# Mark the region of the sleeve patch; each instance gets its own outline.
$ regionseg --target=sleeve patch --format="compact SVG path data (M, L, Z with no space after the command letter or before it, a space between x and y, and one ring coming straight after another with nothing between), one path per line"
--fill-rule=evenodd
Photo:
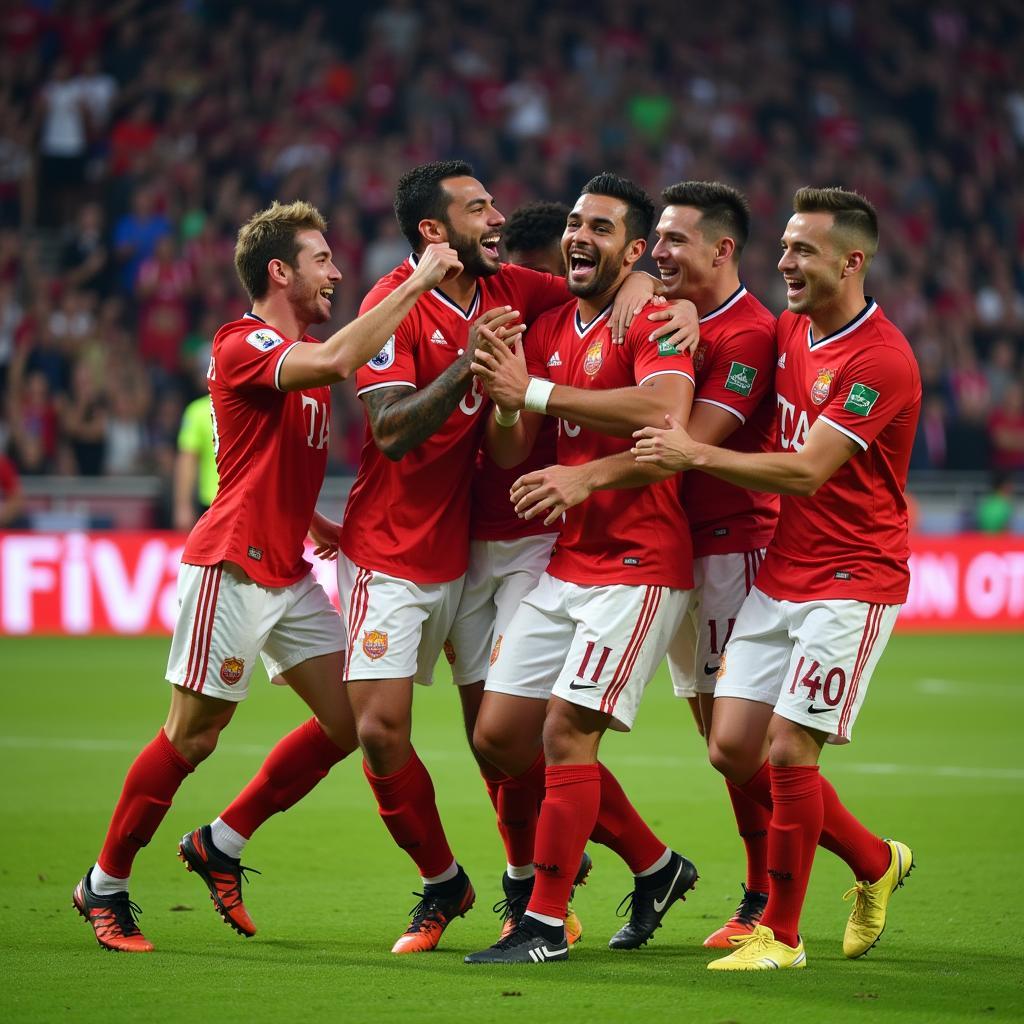
M879 392L861 383L853 383L851 389L843 408L848 411L865 417L869 415L879 396Z
M392 366L395 360L395 335L392 335L387 341L382 349L369 361L367 365L374 370L379 371L385 370Z
M668 335L657 338L658 353L659 357L666 357L678 354L674 343L670 341Z
M725 389L743 396L749 396L751 392L757 373L757 369L737 361L732 361L725 385Z
M266 328L260 328L249 333L246 337L246 341L252 346L258 350L263 352L268 351L284 343L284 339L273 330Z

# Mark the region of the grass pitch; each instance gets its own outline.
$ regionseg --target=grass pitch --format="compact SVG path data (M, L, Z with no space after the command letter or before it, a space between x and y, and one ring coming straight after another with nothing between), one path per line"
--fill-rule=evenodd
M674 908L648 948L635 953L608 951L618 901L632 888L629 874L613 853L591 845L596 869L575 902L586 933L567 964L495 969L463 966L462 955L492 943L499 925L489 906L499 898L503 856L488 801L463 739L456 695L444 682L416 694L414 743L433 776L451 845L475 882L478 906L449 928L437 953L399 958L388 954L415 900L416 872L382 827L356 757L341 764L303 803L267 823L247 848L245 860L261 869L245 896L260 934L243 940L217 919L202 884L175 859L176 843L183 832L216 816L252 774L273 742L305 717L292 694L258 681L211 759L187 781L154 841L137 859L131 894L146 910L140 923L158 951L148 956L105 953L71 907L71 888L95 858L125 770L164 719L166 641L86 639L2 640L3 712L0 734L4 835L0 865L3 976L0 1011L2 1021L344 1021L729 1022L1021 1020L1022 941L1016 899L1022 841L1024 637L898 637L892 641L875 677L851 747L827 749L822 765L850 807L874 828L912 844L919 867L893 900L887 932L869 957L850 963L841 954L849 872L826 852L817 856L803 922L809 970L753 975L711 975L700 940L730 914L740 894L742 859L722 782L705 762L702 744L663 674L650 686L634 734L607 736L603 755L657 832L696 862L702 878L686 903Z

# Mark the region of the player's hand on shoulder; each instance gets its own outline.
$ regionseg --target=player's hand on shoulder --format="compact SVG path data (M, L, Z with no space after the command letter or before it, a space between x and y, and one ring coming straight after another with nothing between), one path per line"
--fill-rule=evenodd
M695 305L689 300L681 299L666 304L663 308L648 313L647 319L657 325L649 336L649 341L664 340L674 345L678 354L693 353L700 341L699 318Z
M672 415L665 415L666 427L662 428L647 426L633 433L634 444L631 450L638 463L650 463L670 472L676 472L690 468L695 464L698 445L688 434L683 426Z
M655 294L660 283L646 273L635 272L628 275L615 295L609 319L609 327L613 344L622 344L633 320L643 309Z
M454 248L446 243L434 243L427 246L419 256L416 268L410 279L425 292L431 290L447 280L451 280L462 272L463 267Z

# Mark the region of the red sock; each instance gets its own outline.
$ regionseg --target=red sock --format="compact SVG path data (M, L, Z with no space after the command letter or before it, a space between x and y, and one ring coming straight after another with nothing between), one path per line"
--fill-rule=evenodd
M745 845L747 865L747 875L746 886L748 891L767 893L769 881L767 870L767 843L768 831L771 821L771 811L755 800L742 789L726 779L726 784L737 824L739 834Z
M824 812L824 824L820 844L846 862L857 880L875 882L889 869L891 857L890 849L883 840L868 830L843 805L831 783L822 776L821 784Z
M406 851L416 864L422 877L428 878L440 875L449 868L454 859L446 838L436 805L435 794L430 775L414 751L409 760L398 772L384 777L374 776L364 761L364 773L377 799L380 816L399 847Z
M546 789L537 829L535 857L536 879L528 907L529 911L561 919L565 919L570 891L588 838L591 834L597 817L601 796L601 776L598 764L548 766L546 770Z
M272 750L258 772L220 817L227 825L248 839L259 826L274 814L288 809L310 792L328 773L331 767L352 752L340 748L330 741L315 717L308 720L279 741Z
M824 812L820 845L845 861L857 880L876 881L889 868L891 853L884 841L865 828L842 804L831 784L822 775L821 784ZM768 764L766 761L752 779L738 788L747 796L770 809L772 805Z
M589 837L595 841L610 848L624 860L634 874L638 874L648 868L664 854L666 846L651 830L632 805L615 776L604 765L599 763L601 787L599 808L597 822Z
M545 759L542 751L533 764L522 775L513 777L507 776L497 783L488 782L489 794L493 784L496 791L492 796L497 816L497 826L505 848L508 863L515 866L532 865L539 810L545 791Z
M118 878L129 878L134 859L139 849L148 844L170 807L175 794L186 777L195 769L173 746L161 728L155 738L140 752L127 773L119 800L115 808L98 862L101 871Z
M769 898L761 924L773 929L776 939L792 947L798 944L799 921L816 848L821 832L823 816L823 805L818 765L789 767L770 766L771 786L774 807L768 839Z

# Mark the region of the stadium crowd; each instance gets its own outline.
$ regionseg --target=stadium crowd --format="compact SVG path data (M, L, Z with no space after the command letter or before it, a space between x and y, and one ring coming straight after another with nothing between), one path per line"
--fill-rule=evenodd
M178 424L215 329L245 308L231 261L236 227L272 199L306 198L326 212L334 258L345 274L333 326L353 317L362 295L408 251L390 206L396 180L414 163L453 156L470 159L506 214L530 198L569 200L595 170L614 168L657 194L667 182L720 178L746 191L752 203L755 233L744 257L744 281L776 311L785 306L775 259L794 188L813 180L859 189L877 205L887 236L870 278L877 299L910 339L921 367L926 395L913 466L1024 472L1024 190L1019 173L1024 142L1024 16L1011 0L974 5L841 0L731 3L702 7L698 19L670 0L631 5L599 0L585 12L560 0L500 5L479 2L388 0L379 4L195 3L19 0L0 13L0 445L22 474L170 473ZM350 388L338 387L331 459L335 471L355 465L363 433L363 413Z

